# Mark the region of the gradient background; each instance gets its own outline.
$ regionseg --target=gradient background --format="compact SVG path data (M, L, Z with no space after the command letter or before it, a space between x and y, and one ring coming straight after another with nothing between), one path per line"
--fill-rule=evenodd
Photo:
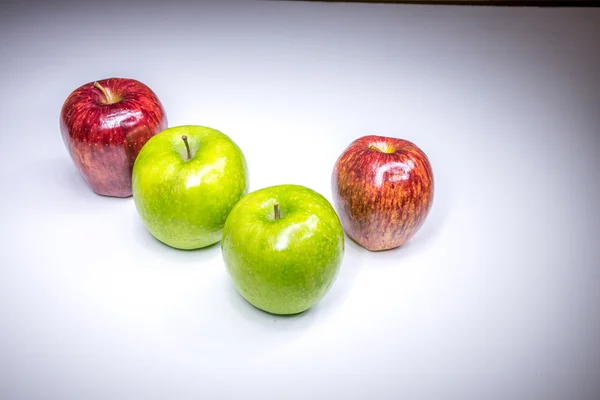
M1 195L0 222L0 399L285 398L600 399L600 177L600 9L490 8L276 2L74 2L0 2ZM61 140L58 121L63 100L82 83L113 76L138 78L155 90L166 108L170 125L201 124L223 130L241 146L249 162L251 190L282 183L306 184L331 199L330 174L336 158L352 140L366 134L398 136L415 142L430 156L437 184L433 210L419 234L402 249L372 254L349 241L338 280L324 300L309 312L292 318L276 317L257 311L236 294L222 264L219 245L192 253L170 249L153 239L139 220L132 199L103 198L92 193L77 173Z

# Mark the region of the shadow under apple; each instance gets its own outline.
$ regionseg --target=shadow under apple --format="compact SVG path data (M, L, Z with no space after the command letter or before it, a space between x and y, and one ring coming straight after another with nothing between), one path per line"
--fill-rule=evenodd
M302 329L312 325L318 320L326 318L340 309L351 292L352 286L358 270L363 262L363 255L355 243L346 247L344 257L337 276L330 289L318 303L304 312L288 315L273 314L262 310L254 306L238 293L229 276L225 274L223 285L230 303L237 313L252 323L267 326L277 330Z
M20 205L36 212L57 214L62 212L75 213L93 213L96 206L120 207L121 205L125 206L132 198L119 198L102 196L95 193L87 184L69 158L66 156L62 157L32 160L21 168L18 176L11 172L13 178L8 177L11 192L16 194L15 198L19 201Z
M212 263L218 258L220 258L220 242L215 243L204 248L188 250L178 249L170 246L160 241L151 234L141 220L135 209L135 205L132 204L133 210L132 214L133 224L133 231L131 235L143 250L152 253L153 256L160 257L171 266L185 266L196 267Z
M318 312L316 306L310 309L300 313L292 315L282 315L272 314L255 307L239 294L230 279L226 274L226 278L222 284L225 285L225 291L230 304L236 312L239 315L249 322L263 326L271 329L280 330L286 330L303 328L310 325Z
M93 194L93 193L68 157L32 160L27 164L31 170L22 171L25 175L36 176L35 186L41 185L54 192L59 192L70 195ZM21 182L26 184L34 182L24 178L21 176Z

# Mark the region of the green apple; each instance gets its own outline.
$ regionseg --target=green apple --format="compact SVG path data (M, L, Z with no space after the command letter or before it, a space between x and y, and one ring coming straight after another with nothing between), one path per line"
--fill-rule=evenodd
M246 195L234 206L225 223L221 244L223 259L236 290L250 303L257 308L273 314L296 314L309 309L323 298L334 282L342 260L344 251L344 235L340 221L332 205L320 194L306 187L297 185L279 185L258 190Z
M178 249L195 249L208 246L219 241L226 218L234 205L247 193L248 187L246 160L240 148L226 135L218 131L207 127L189 125L168 128L155 135L143 146L134 163L132 175L132 191L136 208L142 220L152 235L165 244Z

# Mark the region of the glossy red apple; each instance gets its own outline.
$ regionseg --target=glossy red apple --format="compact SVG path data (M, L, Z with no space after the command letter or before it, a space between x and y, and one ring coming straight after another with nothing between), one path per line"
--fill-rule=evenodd
M94 192L104 196L127 197L132 195L131 179L133 164L140 150L150 137L167 128L167 118L162 105L155 93L146 85L134 79L111 78L85 84L72 92L65 101L61 110L60 127L64 142L79 172Z
M402 139L378 136L365 136L354 141L347 147L336 161L332 176L332 185L333 199L344 229L348 236L365 248L372 251L386 250L401 246L414 236L426 219L433 201L434 185L432 169L428 158L424 152L412 142Z

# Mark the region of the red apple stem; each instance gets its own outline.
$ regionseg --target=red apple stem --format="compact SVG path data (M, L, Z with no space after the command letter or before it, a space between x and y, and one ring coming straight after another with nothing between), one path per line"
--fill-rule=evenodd
M276 203L274 205L274 218L275 220L280 219L280 214L279 205L280 204Z
M96 81L93 85L95 88L101 91L104 97L105 103L111 103L112 101L112 97L104 87Z
M185 144L187 152L187 160L190 160L191 158L191 153L189 145L187 136L185 135L184 134L181 138Z

